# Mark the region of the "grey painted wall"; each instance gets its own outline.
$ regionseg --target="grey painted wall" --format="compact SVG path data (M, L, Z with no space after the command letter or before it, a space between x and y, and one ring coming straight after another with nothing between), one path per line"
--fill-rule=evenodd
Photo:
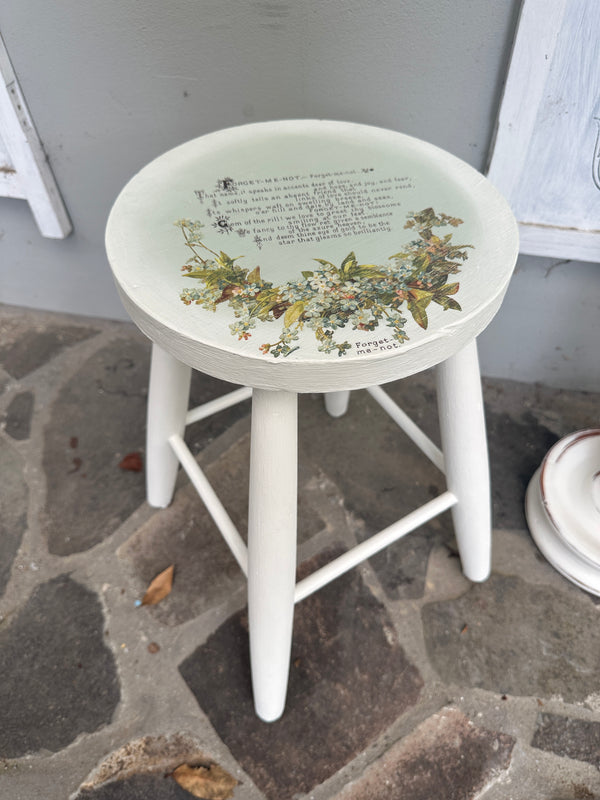
M74 233L64 242L40 238L25 202L0 198L0 302L116 318L125 317L111 280L103 248L104 223L113 200L126 180L150 159L185 140L222 127L273 118L320 117L351 120L393 128L432 141L481 169L485 166L520 0L245 0L104 0L94 3L83 0L29 0L2 5L0 29L74 224ZM498 320L482 341L482 362L485 373L530 380L581 385L580 368L563 369L566 362L555 348L561 334L537 298L540 283L551 298L560 270L546 280L544 259L522 260L516 281ZM599 290L600 272L582 266L556 288L579 286L584 278ZM535 358L524 359L522 338L529 339ZM520 295L530 293L531 303Z
M527 382L536 382L560 388L571 388L586 391L600 391L600 265L595 263L569 262L521 255L501 310L479 339L479 348L482 370L489 377L504 377ZM597 414L600 427L600 407Z

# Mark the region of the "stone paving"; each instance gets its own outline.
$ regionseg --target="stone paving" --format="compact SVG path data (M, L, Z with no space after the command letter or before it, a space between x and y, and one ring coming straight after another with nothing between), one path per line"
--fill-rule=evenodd
M485 584L471 584L461 575L449 514L439 518L297 605L288 704L282 720L267 726L253 715L250 691L244 580L198 498L181 475L173 505L157 512L143 502L144 417L149 345L130 325L0 307L0 798L8 800L182 800L195 796L241 800L431 800L572 800L600 798L600 601L565 581L539 554L526 529L522 503L528 480L553 442L576 429L598 426L599 396L496 380L484 381L492 468L495 529L493 575ZM355 392L347 416L330 420L318 395L300 397L299 572L306 573L399 517L443 488L443 479L364 392ZM188 440L240 530L245 533L249 436L248 402L188 429ZM437 435L432 377L427 373L390 386L391 393L434 439ZM156 606L138 606L149 581L170 564L176 565L173 591ZM194 404L221 394L227 385L196 374L192 392ZM174 771L187 763L208 787L195 795L175 781Z

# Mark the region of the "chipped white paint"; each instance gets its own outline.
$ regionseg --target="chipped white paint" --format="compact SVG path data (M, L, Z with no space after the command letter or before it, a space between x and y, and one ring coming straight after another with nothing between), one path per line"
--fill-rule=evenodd
M72 230L70 221L23 95L13 69L3 41L0 36L0 196L27 200L42 236L53 238L64 239Z
M529 484L526 502L527 521L534 540L549 562L569 580L589 592L600 596L600 430L587 430L574 433L557 442L550 450Z
M600 17L596 0L525 0L523 7L498 122L498 129L488 174L490 179L507 197L520 224L521 253L577 260L600 261L600 172L600 75L597 64Z

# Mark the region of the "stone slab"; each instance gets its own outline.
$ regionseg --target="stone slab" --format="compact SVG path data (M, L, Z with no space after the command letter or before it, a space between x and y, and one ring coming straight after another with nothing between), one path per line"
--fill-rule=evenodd
M140 613L147 613L165 625L177 625L195 617L221 602L242 585L243 577L235 560L213 523L193 487L188 485L177 491L173 502L168 508L156 512L119 550L119 556L129 563L140 598L153 578L171 564L175 565L174 582L171 594L155 606L149 606Z
M537 718L535 731L531 743L533 747L553 753L559 756L586 762L600 769L600 722L569 717L561 715L546 713L540 713Z
M29 439L31 428L31 424L34 407L34 394L28 390L17 394L13 397L8 406L4 418L4 428L7 434L15 440L21 441Z
M24 463L20 455L6 442L0 438L0 473L1 479L0 502L0 596L4 591L9 579L13 562L21 543L23 535L27 527L28 489L23 477Z
M385 609L364 585L356 570L343 576L296 606L290 679L286 709L281 719L268 725L254 715L251 695L247 633L244 613L231 617L202 645L180 665L181 673L211 723L232 754L270 800L278 800L308 791L332 775L366 748L408 709L417 702L423 683L418 671L405 655ZM303 574L340 552L332 550L305 564Z
M44 440L43 466L47 481L47 494L44 512L44 527L50 552L57 555L66 555L87 550L105 539L143 502L145 496L144 473L121 469L119 465L126 453L143 451L145 438L145 415L149 352L146 344L130 337L115 340L84 362L76 373L62 388L54 404Z
M122 780L114 781L88 791L84 790L77 795L78 800L190 800L194 796L178 785L173 778L154 774L143 774L131 776Z
M580 783L576 783L572 782L571 786L574 800L598 800L598 796L587 787Z
M586 595L573 592L557 592L554 587L529 584L519 577L495 574L484 584L475 584L461 596L455 599L427 604L421 609L426 647L431 662L443 681L465 687L483 688L499 694L546 697L559 694L567 702L582 701L598 689L597 667L600 662L600 638L589 635L597 626L597 610Z
M122 458L129 453L143 453L145 445L145 424L150 345L134 332L107 345L81 365L76 374L63 386L53 407L50 422L45 433L44 466L48 480L48 494L45 511L45 524L49 549L54 554L65 555L86 550L104 540L143 502L145 496L144 473L119 469ZM249 411L246 402L190 427L188 438L192 452L199 452ZM191 406L198 405L236 387L194 372L190 401Z
M518 416L503 412L496 412L487 407L486 417L492 488L493 521L494 527L527 530L527 525L524 508L525 494L530 480L549 450L559 438L541 423L531 411L521 412Z
M66 746L82 733L91 732L110 722L119 700L120 692L114 659L104 640L104 621L100 603L97 596L65 574L39 586L16 615L0 629L0 707L2 711L2 724L0 728L0 758L14 758L43 749L55 752Z
M348 413L334 420L324 411L322 397L300 398L300 430L301 454L317 465L340 489L346 508L363 523L363 539L378 532L445 490L445 478L365 392L352 392ZM392 599L418 598L423 596L428 555L436 544L453 542L453 530L449 514L443 514L370 560L387 595ZM410 394L409 389L403 389L400 382L390 387L390 394L411 411L417 422L421 422L421 415L415 413L420 401L429 403L428 416L435 415L435 403L431 409L430 389L413 381L409 388L415 392L411 403L402 403Z
M92 327L73 325L43 325L38 329L31 327L26 327L19 321L2 320L2 339L3 343L0 347L0 364L13 378L20 379L42 366L67 348L92 337L97 334L98 330Z
M251 407L251 400L246 400L194 424L186 428L186 441L191 451L196 455L202 451L212 442L234 426L237 421L249 415ZM217 379L194 370L192 374L190 393L189 407L194 408L239 388L239 386Z
M130 562L141 593L156 575L171 564L175 564L175 578L173 592L159 604L146 610L161 623L172 626L180 624L223 602L246 582L238 565L205 507L192 486L188 484L177 491L173 502L168 508L156 512L147 523L140 528L119 551L119 555ZM234 524L245 540L247 533L249 461L250 441L249 434L245 433L210 463L204 466L206 476L217 492ZM311 507L307 485L313 476L306 466L299 470L299 495L298 538L301 543L324 528L324 522Z
M392 747L384 756L368 768L360 778L349 785L337 796L337 800L431 800L438 797L447 800L469 800L477 796L490 780L509 767L515 741L511 736L476 726L458 710L450 708L428 718L410 734Z

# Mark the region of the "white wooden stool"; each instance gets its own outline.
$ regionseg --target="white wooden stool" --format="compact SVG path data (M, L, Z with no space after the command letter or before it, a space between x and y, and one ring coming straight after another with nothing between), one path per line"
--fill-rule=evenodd
M130 181L115 202L107 226L107 252L124 305L137 325L154 342L148 406L147 485L149 504L161 507L170 504L179 463L186 470L247 577L251 660L255 705L258 715L269 722L282 715L287 687L294 603L451 506L463 571L473 581L485 580L490 570L491 532L487 446L475 339L499 309L519 250L516 225L507 204L483 176L463 162L433 146L398 133L362 125L323 121L283 121L242 126L203 136L157 158ZM365 388L447 476L447 491L295 585L297 485L297 392L324 392L329 413L337 417L345 412L350 389ZM252 417L249 512L247 548L183 440L184 427L252 395ZM379 386L423 370L436 364L443 455ZM187 411L191 368L245 387L195 410Z

